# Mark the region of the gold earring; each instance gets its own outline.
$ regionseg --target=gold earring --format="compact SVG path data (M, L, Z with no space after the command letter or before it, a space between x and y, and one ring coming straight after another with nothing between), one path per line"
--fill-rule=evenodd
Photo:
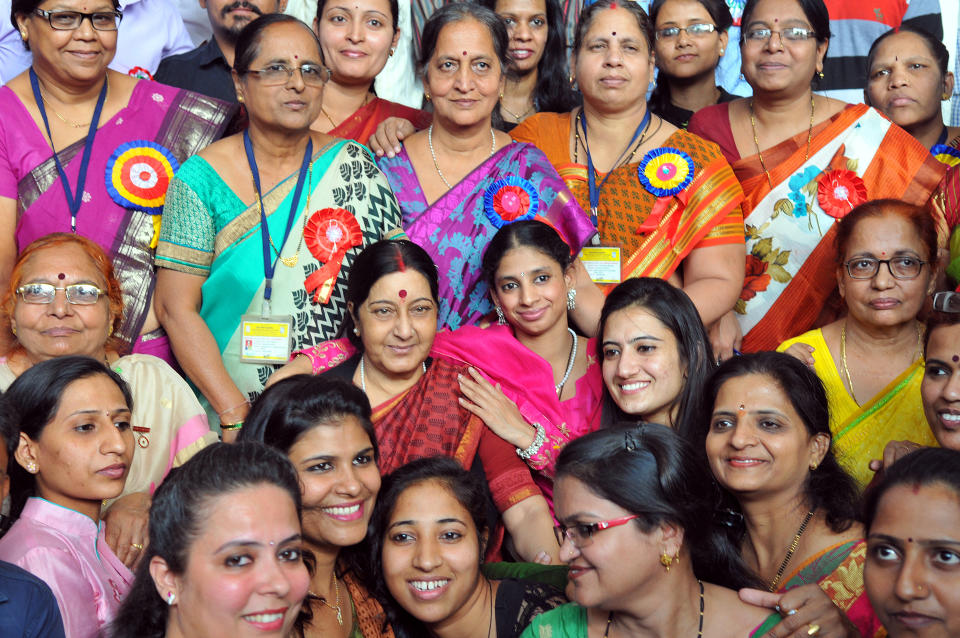
M392 47L390 48L389 57L391 57L394 55L396 48L394 47Z
M431 97L428 91L425 91L424 94L425 100L429 102L431 99Z
M947 93L945 91L942 95L942 100L948 100L950 97L951 96Z
M821 70L820 72L819 70L817 74L819 78L820 79L822 80L825 77L823 71Z
M28 37L28 35L25 29L21 29L20 32L21 37L23 41L26 41Z
M660 562L665 568L668 573L674 560L674 557L672 557L664 551L660 557Z
M817 462L813 462L812 464L811 462L810 469L811 471L815 471L818 467L818 463Z
M14 336L18 335L17 334L17 330L16 325L12 325L11 330Z

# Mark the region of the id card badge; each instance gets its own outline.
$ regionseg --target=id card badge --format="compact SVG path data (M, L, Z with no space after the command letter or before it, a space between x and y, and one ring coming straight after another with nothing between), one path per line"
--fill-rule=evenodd
M253 363L284 364L288 362L291 352L293 319L291 315L265 315L249 314L242 317L240 352L240 358L242 362Z
M621 280L621 248L614 246L588 246L583 248L580 254L580 259L592 281L598 284L619 284Z

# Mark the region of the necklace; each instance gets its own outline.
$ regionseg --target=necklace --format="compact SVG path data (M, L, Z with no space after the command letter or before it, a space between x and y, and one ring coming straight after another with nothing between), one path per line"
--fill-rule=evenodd
M300 251L304 240L305 228L309 218L312 175L312 162L308 168L307 185L307 199L305 213L303 216L304 220L303 229L296 249L293 255L286 257L280 255L281 251L273 244L271 236L267 235L268 241L282 263L286 266L292 268L298 263ZM262 216L261 198L257 197L258 214ZM251 178L256 192L257 188L256 182L251 173Z
M697 638L702 638L703 633L704 613L705 604L704 597L704 587L701 580L697 579L699 587L699 621ZM604 633L602 638L608 638L610 629L614 616L614 612L610 611L608 616Z
M54 109L50 102L43 93L42 86L40 88L41 99L60 121L74 128L83 128L89 126L90 122L84 123L80 123L67 119Z
M793 555L798 548L801 537L814 514L814 510L810 510L806 515L799 528L783 560L780 565L776 575L769 585L767 590L774 592L783 575L785 570Z
M337 128L338 126L332 118L326 111L322 104L320 108L321 112L327 119L331 125L331 131ZM359 108L357 109L365 107L369 101L370 93L368 92L364 97L364 98Z
M435 168L439 176L448 189L453 188L447 180L441 170L435 152L432 142L432 131L433 127L432 123L428 129L428 145ZM490 129L491 137L491 143L490 158L494 155L496 148L496 140L493 128Z
M562 390L570 375L575 361L577 350L577 335L569 326L567 329L572 338L572 344L566 368L563 376L561 380L555 387L558 397L562 394Z
M366 394L365 375L365 368L364 364L365 358L362 354L361 357L361 361L359 367L360 382L362 391ZM426 365L424 360L421 364L423 374L426 374Z
M768 180L771 190L775 188L772 179L767 169L760 149L753 106L752 98L749 103L750 115L750 120L752 128L754 141L761 166ZM811 94L811 106L810 117L804 162L808 161L811 141L812 139L812 131L815 115L815 103L814 96Z
M840 341L841 365L851 396L858 405L860 404L855 395L851 377L847 363L846 352L846 320L841 328ZM911 363L916 360L922 350L923 335L921 325L918 321L917 325L918 341L917 349L914 354Z
M535 105L531 105L527 110L518 115L508 108L501 99L500 105L502 110L512 117L518 123L522 121L525 117L535 110Z
M331 605L324 597L316 595L308 590L309 594L315 597L324 605L331 609L336 611L338 624L342 627L343 625L342 609L341 611L339 588L335 572L333 575L333 580L335 591L335 604Z

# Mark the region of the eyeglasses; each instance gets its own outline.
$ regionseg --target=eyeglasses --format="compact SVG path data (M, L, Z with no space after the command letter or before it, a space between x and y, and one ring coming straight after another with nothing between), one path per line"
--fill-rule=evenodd
M757 28L746 31L744 36L746 41L757 43L764 43L770 40L774 33L778 34L782 45L784 39L790 42L801 42L816 36L815 31L801 27L789 27L781 30L774 30L767 28Z
M323 86L330 79L332 72L326 66L311 64L304 64L298 67L291 67L284 64L272 64L260 70L248 70L248 73L258 76L264 86L276 86L285 85L292 78L294 71L299 70L305 85L313 87Z
M696 38L705 36L716 31L716 26L709 23L697 23L682 27L669 27L657 30L655 33L657 40L670 40L678 37L681 31L685 33L688 37Z
M577 549L587 546L592 542L593 536L596 532L623 525L634 519L639 518L638 513L620 518L604 521L599 521L591 523L580 523L569 526L561 524L555 526L554 530L558 544L562 546L565 539L569 539Z
M74 284L63 287L57 287L51 284L43 283L31 283L20 286L17 290L24 302L34 304L49 304L53 302L57 291L65 291L66 300L71 304L80 305L91 305L96 303L105 291L92 284Z
M949 313L960 313L960 293L947 291L936 293L933 298L933 308L937 311Z
M122 18L122 11L85 13L73 11L48 11L37 8L32 12L36 15L45 18L54 30L73 30L79 28L84 19L89 19L93 29L101 31L117 31Z
M924 264L930 263L911 256L900 256L885 260L880 260L870 257L859 257L851 259L844 263L849 276L854 279L872 279L878 272L881 264L886 264L891 275L895 278L901 280L908 280L916 278L920 273Z

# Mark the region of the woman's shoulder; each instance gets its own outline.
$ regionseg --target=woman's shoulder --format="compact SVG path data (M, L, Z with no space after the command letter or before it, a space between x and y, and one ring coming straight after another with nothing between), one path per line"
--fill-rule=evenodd
M786 340L779 345L776 349L777 352L783 352L791 346L795 344L800 343L817 347L824 343L823 328L816 328L795 337Z
M585 608L575 603L568 603L536 616L522 634L521 638L587 638L587 616Z
M780 620L779 615L766 608L752 605L742 601L736 591L721 586L704 583L712 608L723 610L714 619L715 627L724 627L727 631L727 635L735 635L748 636L759 635L758 628L770 628Z
M668 138L666 146L674 146L680 150L684 151L691 155L696 162L702 165L708 164L718 159L722 159L726 162L725 157L719 144L687 130L682 129L678 129Z
M189 388L182 376L175 371L167 362L160 358L152 355L136 353L123 356L116 360L110 367L127 380L135 397L141 384L158 384L146 389L141 387L140 391L154 392L160 389L169 390L173 386L178 389Z
M530 116L510 131L511 138L519 142L528 142L537 146L546 151L549 157L551 147L562 145L563 149L567 149L571 123L571 113L561 113L541 112Z

